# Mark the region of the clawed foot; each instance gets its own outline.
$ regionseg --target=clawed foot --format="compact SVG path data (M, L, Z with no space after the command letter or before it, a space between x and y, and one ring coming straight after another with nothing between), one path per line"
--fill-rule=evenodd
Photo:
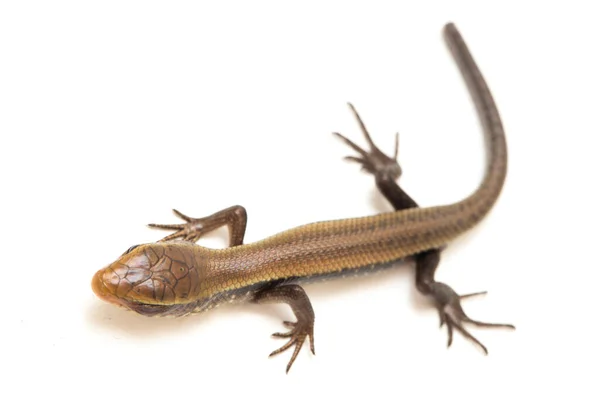
M205 218L192 218L174 209L172 209L175 214L186 222L182 224L148 224L148 227L166 230L174 230L177 231L159 240L161 242L173 240L179 238L191 242L196 242L199 238L205 234L207 230L204 224Z
M399 136L397 132L396 136L394 157L389 157L382 152L373 142L364 124L352 104L348 103L369 145L370 150L366 151L344 136L336 132L333 133L340 138L349 146L359 153L360 157L352 156L348 156L344 159L351 161L356 162L362 165L362 169L374 175L382 174L390 177L395 180L400 177L402 171L397 161L399 142Z
M440 327L446 324L448 333L448 347L451 346L453 338L453 329L455 328L466 337L481 347L486 355L489 353L486 347L466 330L462 323L470 323L477 326L484 327L501 327L505 328L516 329L512 324L487 323L471 319L466 315L461 306L460 301L474 296L486 294L488 292L480 292L463 295L459 295L449 286L443 283L437 282L433 282L431 288L433 297L440 316Z
M280 353L295 345L294 351L286 369L286 373L288 373L308 335L309 339L311 352L315 355L314 344L313 324L307 322L303 323L297 322L284 321L284 325L290 329L290 331L283 333L275 333L271 336L279 338L290 338L286 344L280 348L272 352L269 356L270 357Z

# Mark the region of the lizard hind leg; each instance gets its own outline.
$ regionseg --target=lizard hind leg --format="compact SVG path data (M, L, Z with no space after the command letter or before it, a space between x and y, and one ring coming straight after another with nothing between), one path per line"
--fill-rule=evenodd
M481 327L505 328L516 329L514 325L502 323L488 323L472 319L465 313L461 305L461 301L475 296L487 294L485 291L460 295L448 285L434 280L434 275L440 260L440 254L439 250L430 250L419 254L415 257L417 270L416 279L416 285L418 290L424 295L429 297L434 303L438 311L440 319L440 326L446 324L448 335L448 341L447 346L450 347L453 339L453 331L455 329L468 339L479 346L487 356L488 350L484 345L465 329L465 324L470 324Z
M418 291L433 300L440 317L440 326L446 324L448 335L448 346L452 345L453 333L455 329L481 347L487 355L487 348L465 329L464 324L468 323L482 327L502 327L515 329L513 325L488 323L474 320L467 316L461 305L461 300L485 293L485 292L472 293L460 296L449 286L443 283L435 281L434 276L440 260L442 248L428 250L415 255L417 273L416 284ZM398 145L398 136L396 136L396 145L393 157L386 156L373 142L364 124L353 106L349 105L369 145L369 151L363 149L339 133L334 133L349 146L358 153L359 157L346 157L346 159L361 164L364 170L374 175L377 187L396 211L418 207L418 204L395 182L400 176L401 170L397 161Z
M514 325L501 323L489 323L475 320L467 316L462 307L460 301L464 299L479 295L485 294L487 292L480 292L463 295L459 295L449 286L440 282L432 282L429 287L431 296L435 302L440 316L440 326L446 324L448 333L448 347L451 347L453 336L453 329L457 330L467 338L479 346L487 356L489 350L477 339L465 329L464 323L469 323L481 327L500 327L512 329L516 329Z
M389 179L394 180L398 179L401 175L402 171L397 161L399 142L399 135L396 133L394 156L390 157L385 154L375 145L362 120L352 104L348 103L351 110L354 115L369 146L369 150L364 150L349 139L339 133L335 132L333 133L346 143L350 147L358 153L358 156L347 156L345 159L362 165L362 169L378 177L383 176Z

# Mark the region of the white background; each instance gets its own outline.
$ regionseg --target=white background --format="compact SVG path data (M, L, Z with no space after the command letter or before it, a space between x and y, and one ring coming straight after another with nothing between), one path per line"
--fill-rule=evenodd
M600 29L592 2L431 2L410 3L348 2L219 2L217 7L190 2L119 1L87 2L20 2L3 2L0 8L0 125L2 320L0 397L7 399L46 396L66 398L245 398L502 398L550 393L582 399L598 397L597 379L598 339L597 252L599 148ZM372 179L341 159L350 151L330 133L335 130L365 144L345 102L353 101L379 146L391 152L395 131L401 133L402 186L423 206L449 203L468 195L478 184L484 168L483 139L470 98L440 35L445 22L455 21L491 87L505 123L509 148L509 175L500 200L485 222L446 249L437 277L462 293L486 289L490 294L464 304L473 318L516 324L517 331L472 329L491 351L487 357L458 334L451 349L446 349L446 331L439 329L436 311L414 290L412 266L366 278L305 286L316 313L316 357L304 347L288 376L284 371L291 352L268 359L267 354L284 343L268 336L293 316L285 305L240 305L182 319L148 319L100 302L89 288L92 275L134 244L158 240L163 233L145 228L149 222L174 223L171 207L199 217L234 204L243 204L249 213L247 243L307 222L372 214L391 209L374 189ZM225 229L200 242L205 246L224 247Z

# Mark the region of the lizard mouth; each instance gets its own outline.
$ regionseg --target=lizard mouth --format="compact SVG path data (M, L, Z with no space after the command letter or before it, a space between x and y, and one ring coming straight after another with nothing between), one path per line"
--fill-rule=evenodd
M102 278L104 270L99 270L94 276L92 280L92 288L95 294L102 300L125 309L136 312L136 313L148 316L153 316L162 314L169 309L169 306L163 305L146 304L133 300L129 300L116 296L107 286Z

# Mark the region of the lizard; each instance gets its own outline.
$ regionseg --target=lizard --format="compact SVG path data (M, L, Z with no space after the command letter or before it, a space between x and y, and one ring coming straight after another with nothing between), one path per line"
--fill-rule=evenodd
M362 120L353 106L349 105L369 146L367 151L339 133L333 133L358 154L345 158L361 165L363 170L374 177L377 188L392 206L394 211L361 217L315 222L293 228L251 243L244 242L248 214L243 206L235 205L203 218L192 218L176 210L175 214L185 221L181 224L149 224L150 227L175 231L156 242L134 245L111 264L97 271L92 280L92 290L102 300L147 316L166 316L177 317L209 310L221 304L235 302L288 304L297 320L283 322L289 330L272 336L289 339L283 346L272 352L271 356L295 347L285 371L290 370L303 344L308 340L310 349L314 355L314 310L302 284L317 279L330 278L393 267L398 261L413 258L416 266L416 286L419 292L431 299L438 311L441 325L446 325L450 347L455 329L474 342L487 354L487 348L465 329L464 322L486 327L502 327L515 329L514 325L482 322L469 318L461 307L461 300L484 292L460 295L448 285L434 279L442 249L449 243L478 224L490 211L501 194L507 171L507 146L503 125L495 102L485 80L455 24L451 22L443 26L444 37L470 92L480 118L487 144L487 165L485 174L478 188L462 200L451 204L422 208L396 183L403 172L398 162L398 133L393 156L388 156L374 144ZM229 230L229 247L217 250L195 244L204 234L226 225Z

